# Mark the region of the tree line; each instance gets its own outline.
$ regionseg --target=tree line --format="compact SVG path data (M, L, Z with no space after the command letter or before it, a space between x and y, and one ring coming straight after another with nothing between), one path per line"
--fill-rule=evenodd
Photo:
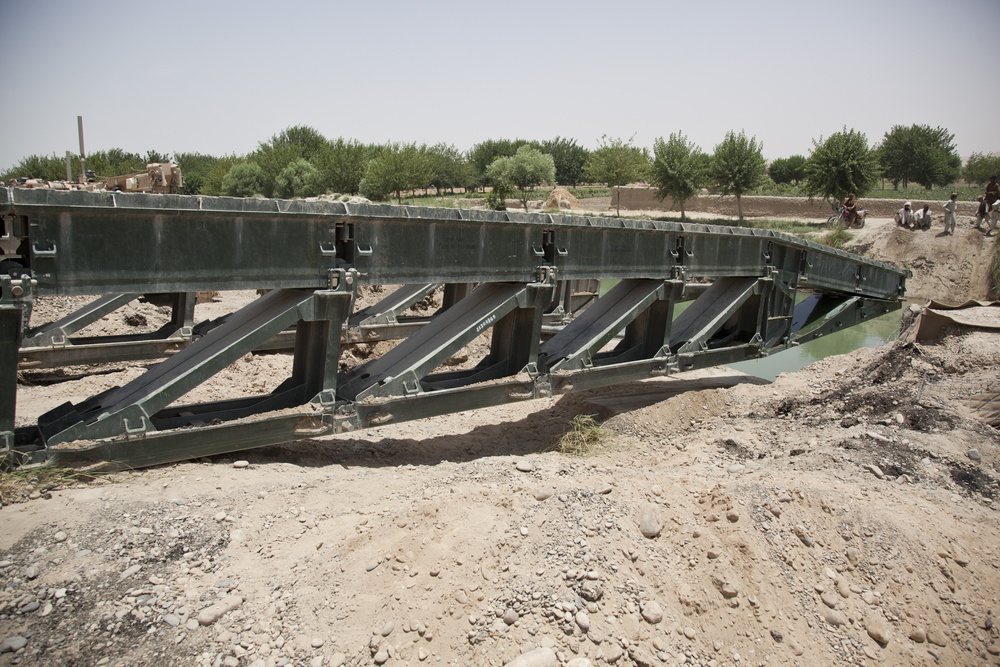
M488 139L463 152L444 142L434 145L394 142L370 145L346 138L328 139L311 127L291 126L262 143L251 154L218 157L197 153L176 153L172 159L182 167L186 194L295 198L329 193L358 194L377 201L402 198L404 192L433 189L438 195L458 189L489 191L487 204L500 209L511 196L525 206L535 187L557 183L572 187L585 183L602 183L611 187L645 181L664 199L670 197L683 214L684 202L705 187L736 198L742 218L741 196L766 183L803 185L806 195L840 201L850 192L862 197L884 179L905 188L915 183L931 189L960 179L981 185L1000 171L1000 155L973 153L963 165L955 147L954 136L944 128L923 125L893 126L876 145L870 145L864 134L849 128L814 141L810 156L794 155L767 163L762 154L762 143L742 132L730 132L708 154L679 132L655 139L652 152L628 139L603 136L595 150L584 148L574 139L559 137L546 141ZM152 150L141 156L116 148L87 155L87 167L102 177L143 172L147 163L169 161L169 156ZM4 182L21 177L57 180L65 178L64 158L31 155L0 176ZM73 179L79 178L79 164L74 160Z

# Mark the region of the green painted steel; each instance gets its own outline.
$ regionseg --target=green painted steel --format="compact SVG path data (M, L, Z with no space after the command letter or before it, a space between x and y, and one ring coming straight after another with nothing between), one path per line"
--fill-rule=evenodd
M149 465L603 386L763 356L901 307L907 271L777 232L690 224L589 217L340 203L0 188L0 252L0 449L21 461L113 460L124 465ZM17 350L29 326L32 301L37 295L96 294L103 298L29 339L33 344L59 348L70 334L134 294L171 293L174 316L162 340L94 341L91 349L69 347L51 359L123 359L129 354L152 355L169 344L184 348L123 387L43 414L35 426L14 429ZM291 376L271 394L186 406L172 405L180 396L280 333L294 348ZM267 288L275 290L219 323L192 327L193 291ZM393 331L405 339L391 352L348 371L339 370L341 345ZM470 370L436 372L446 360L484 333L490 336L489 352ZM418 325L398 318L408 306L442 284L446 285L443 309ZM373 309L353 310L359 284L403 284L403 288ZM597 280L620 280L619 285L595 300ZM694 301L675 319L675 303ZM815 293L796 308L798 291Z
M357 268L360 282L372 284L462 283L534 280L538 266L552 266L560 279L658 279L672 272L691 278L760 275L765 266L799 274L800 288L848 292L875 299L899 299L904 286L905 271L778 232L693 224L555 215L344 203L0 188L0 214L27 221L31 267L40 294L102 294L297 287L326 288L333 269Z

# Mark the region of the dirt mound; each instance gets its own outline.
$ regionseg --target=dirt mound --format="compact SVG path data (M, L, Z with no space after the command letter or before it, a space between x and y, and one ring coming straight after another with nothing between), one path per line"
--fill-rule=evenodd
M938 225L927 231L910 231L897 226L890 220L870 219L864 229L849 232L854 236L846 249L872 258L901 266L913 272L913 277L907 280L907 299L922 301L935 300L956 304L969 300L984 300L988 298L989 284L989 270L997 237L986 237L972 225L961 219L954 235L943 234L943 226Z
M600 452L580 459L553 450L574 415L614 398L689 380L672 378L452 415L239 454L248 467L224 457L105 477L71 489L40 481L22 497L4 497L0 566L8 581L0 593L0 636L23 648L11 655L21 665L75 664L87 655L109 657L114 664L275 665L465 664L503 666L528 649L553 650L563 664L602 666L669 664L857 665L989 664L1000 651L1000 636L991 613L1000 588L996 572L999 439L997 431L955 409L961 381L995 379L1000 363L1000 334L977 330L926 344L906 343L829 358L765 387L749 383L692 390L613 417L604 426L615 434ZM921 386L928 373L957 383Z
M578 210L582 208L577 199L564 187L556 187L542 206L543 209L550 209L555 208L567 210Z

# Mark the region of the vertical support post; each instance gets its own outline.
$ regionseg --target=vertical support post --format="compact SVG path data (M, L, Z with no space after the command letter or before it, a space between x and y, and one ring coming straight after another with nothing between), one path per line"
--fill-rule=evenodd
M171 317L170 324L174 331L187 328L188 332L194 325L194 314L197 297L197 292L171 293Z
M300 320L296 325L292 375L292 384L303 387L303 400L308 401L318 396L327 397L332 401L336 392L339 367L341 337L344 324L352 310L353 293L342 291L319 291L314 294L314 311L309 319Z
M66 182L72 182L71 151L66 151L65 154Z
M444 285L444 291L441 311L446 310L463 298L465 298L471 290L471 284L467 283L449 283Z
M82 115L77 117L78 123L78 129L79 141L80 155L81 175L80 173L81 182L86 182L86 164L84 144L83 123Z
M13 446L14 438L18 353L22 331L22 308L16 305L0 304L0 462L8 456Z

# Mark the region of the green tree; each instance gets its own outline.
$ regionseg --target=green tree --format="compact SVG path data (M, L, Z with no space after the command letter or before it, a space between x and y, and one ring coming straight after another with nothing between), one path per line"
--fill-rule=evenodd
M756 141L756 137L747 138L742 130L738 135L730 130L722 142L715 147L712 165L712 177L723 195L734 194L737 200L738 217L740 221L744 220L741 196L759 186L766 177L767 165L762 154L762 144Z
M974 152L967 160L963 170L963 177L966 182L984 186L992 176L1000 175L1000 155Z
M259 144L258 149L248 158L260 166L264 175L264 196L269 197L274 196L277 177L289 164L299 159L304 159L311 162L325 151L329 143L318 131L307 126L298 125L287 128L267 141Z
M217 159L203 174L203 182L200 187L199 193L202 194L215 196L225 194L223 187L223 181L228 174L232 167L241 162L245 162L247 158L231 154Z
M143 158L146 164L155 163L165 163L172 162L169 154L160 152L153 150L148 150Z
M440 197L445 189L453 191L455 187L463 187L475 181L471 167L463 154L452 145L447 145L441 142L427 149L432 175L431 183Z
M104 151L96 151L87 156L86 161L87 169L92 170L100 178L141 173L145 173L147 163L142 156L136 153L127 152L119 148L114 148Z
M477 178L478 184L484 186L489 184L486 171L497 157L512 157L520 147L530 143L526 140L518 139L511 140L507 139L489 139L473 146L468 153L468 161L473 167Z
M506 186L517 191L519 200L527 212L528 200L535 187L545 184L552 184L555 179L555 167L553 157L531 146L526 145L519 148L513 157L499 157L487 168L487 175L492 183Z
M56 180L62 180L66 178L65 157L60 157L53 154L52 156L31 155L24 158L12 168L0 174L0 181L7 184L10 180L23 178L30 179L39 179L51 181ZM71 167L73 171L73 179L77 178L79 174L79 163L78 156L74 156L71 162Z
M644 178L648 172L650 161L648 150L632 145L633 137L626 141L619 138L610 138L605 134L601 139L599 147L590 154L585 169L588 178L593 182L602 182L613 188L636 182ZM620 214L620 205L617 211Z
M360 191L360 184L368 164L373 155L373 149L353 139L348 140L338 138L321 149L311 161L320 170L322 177L323 189L329 192L356 194Z
M883 169L882 174L892 182L896 189L901 182L905 190L911 181L920 183L930 190L936 185L943 185L953 182L960 174L962 165L954 143L954 136L944 128L917 124L907 127L897 125L885 134L877 153Z
M577 144L576 139L566 139L558 136L554 139L542 142L538 148L544 153L550 154L553 158L555 166L555 175L556 183L576 187L585 176L585 166L590 153L587 149Z
M286 166L278 175L275 182L275 195L284 198L314 197L322 193L322 176L320 171L304 158L299 158Z
M649 183L656 188L657 197L662 200L669 196L680 210L682 220L685 219L684 202L695 194L704 186L707 175L704 154L697 145L689 141L683 133L671 133L666 143L661 137L655 140L653 146L654 155L650 169Z
M807 161L805 178L806 194L810 197L821 196L826 200L837 205L850 193L855 193L859 197L863 196L875 187L880 177L881 167L875 150L869 147L865 134L845 128L841 132L835 133L825 140L813 140L813 149Z
M243 161L234 164L223 179L221 185L222 193L229 196L250 197L261 195L265 185L265 175L263 170L256 162L248 161Z
M429 187L433 176L431 164L426 147L413 144L391 143L381 148L377 156L369 162L360 185L360 193L371 200L384 200L392 193L400 204L403 191Z
M794 155L787 158L778 158L772 161L768 168L768 174L773 181L777 184L784 184L793 183L797 185L801 182L805 174L805 170L806 158L801 155Z
M176 153L175 160L182 170L184 184L183 189L183 194L195 194L216 195L221 194L221 180L236 161L229 159L219 168L220 163L223 159L208 155L197 153Z

